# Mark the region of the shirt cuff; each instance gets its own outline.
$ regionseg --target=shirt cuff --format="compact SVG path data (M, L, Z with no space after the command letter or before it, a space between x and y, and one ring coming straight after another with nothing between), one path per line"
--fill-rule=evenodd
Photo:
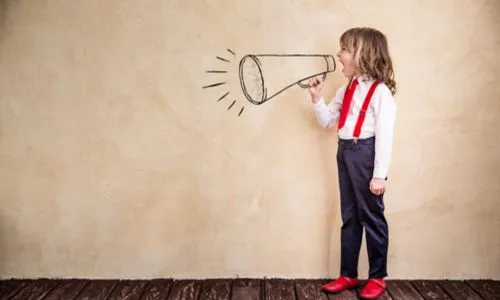
M325 108L326 106L325 102L324 101L323 97L320 97L318 101L315 103L314 104L315 109L320 110Z
M387 176L388 171L387 168L380 167L376 167L374 170L373 175L374 178L385 179Z

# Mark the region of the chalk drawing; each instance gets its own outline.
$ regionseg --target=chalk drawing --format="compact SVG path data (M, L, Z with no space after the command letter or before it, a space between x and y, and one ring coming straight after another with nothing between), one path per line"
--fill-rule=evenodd
M336 63L333 55L323 54L246 54L239 61L237 74L242 93L249 103L256 105L262 105L288 89L296 85L302 88L309 88L308 84L303 82L313 77L322 75L325 80L327 74L336 71ZM290 66L307 73L291 74L287 74L284 82L280 85L275 85L267 83L274 80L265 81L265 78L275 79L284 76L272 74L280 71L283 66ZM232 59L236 59L236 52L228 48L227 51L231 58L216 56L216 59L226 64L232 63ZM228 81L218 81L202 86L203 89L219 87L224 87ZM228 74L228 69L212 69L205 72L212 74ZM224 89L221 96L216 100L219 102L225 99L230 95L230 91ZM227 111L235 107L236 99L233 99L228 106ZM245 107L241 106L238 113L239 117L243 112Z

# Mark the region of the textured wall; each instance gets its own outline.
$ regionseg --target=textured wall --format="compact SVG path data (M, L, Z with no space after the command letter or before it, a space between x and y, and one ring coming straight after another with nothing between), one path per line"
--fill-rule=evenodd
M336 53L340 33L351 26L374 26L385 32L389 39L400 92L397 96L399 111L386 205L390 228L389 275L394 278L436 277L500 277L500 134L500 84L500 1L494 1L271 1L110 1L14 0L2 2L0 17L0 270L1 276L132 277L174 276L178 277L255 276L312 277L337 276L339 263L339 217L335 131L320 129L305 91L296 85L261 106L252 105L244 98L238 83L238 60L250 53ZM296 58L268 69L266 85L276 88L308 72ZM344 80L339 70L329 75L325 95L330 99ZM367 259L364 247L360 261L360 275L367 276ZM205 89L201 87L222 81L227 84ZM226 70L230 73L210 74L205 70ZM229 90L230 94L217 103L217 99ZM316 60L307 66L319 67Z

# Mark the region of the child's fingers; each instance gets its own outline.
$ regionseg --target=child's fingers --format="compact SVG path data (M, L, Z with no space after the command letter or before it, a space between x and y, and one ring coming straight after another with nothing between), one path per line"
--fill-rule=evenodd
M316 78L317 84L317 85L321 86L323 83L324 82L320 79L322 78Z
M370 182L370 186L369 188L371 192L375 195L382 195L380 194L384 193L384 187L381 187L376 184L372 182Z
M309 80L308 81L307 86L309 87L307 88L312 88L313 86L311 79Z
M324 82L321 78L315 77L313 77L309 79L308 82L309 87L315 87L319 86L321 87L324 83Z

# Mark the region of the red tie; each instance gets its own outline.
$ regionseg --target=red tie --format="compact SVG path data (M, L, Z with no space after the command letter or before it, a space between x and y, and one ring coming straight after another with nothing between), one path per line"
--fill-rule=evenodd
M355 79L350 86L350 87L346 88L346 90L343 101L341 111L340 117L338 125L338 129L341 129L344 125L349 111L353 96L355 90L358 83L357 79Z

